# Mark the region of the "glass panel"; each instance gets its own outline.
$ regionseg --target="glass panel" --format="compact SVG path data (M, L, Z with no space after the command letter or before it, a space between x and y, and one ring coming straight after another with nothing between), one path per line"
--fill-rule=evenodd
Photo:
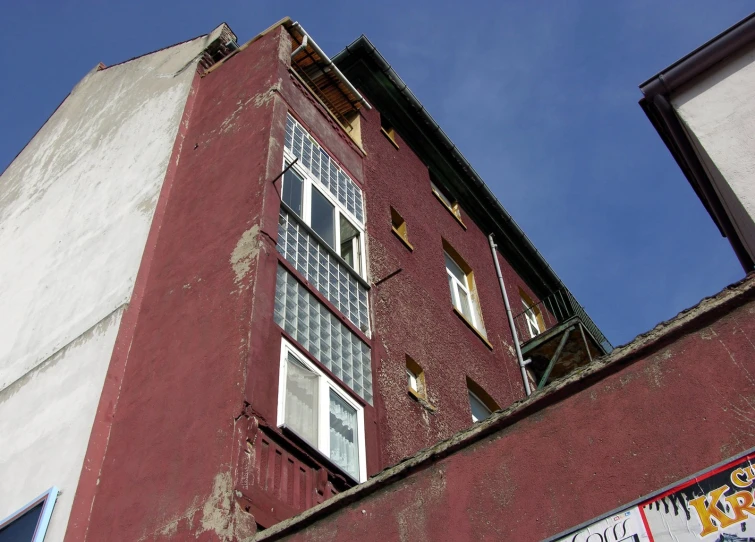
M468 393L472 414L472 418L473 422L477 422L485 419L489 417L491 413L489 409L470 391Z
M444 253L445 259L446 267L454 276L462 284L466 286L466 275L463 271L453 259L446 253Z
M325 250L324 245L312 235L306 232L290 214L281 208L279 224L278 251L291 263L324 295L355 324L369 336L370 332L369 327L367 291L351 273L346 272L346 266L337 261L335 257Z
M470 323L474 323L472 314L470 301L467 292L460 287L457 286L459 297L460 306L459 309L465 317Z
M528 326L531 337L533 338L540 333L537 317L532 310L528 310L525 314L525 316Z
M408 369L407 368L408 384L409 388L416 392L420 391L418 390L417 377Z
M310 137L299 123L289 115L287 119L285 147L296 156L300 158L300 164L310 169L315 178L349 211L354 215L359 222L363 224L363 204L361 191L354 181L350 179L320 146Z
M372 387L371 354L369 346L359 340L355 334L309 292L289 273L279 264L276 287L276 306L281 308L274 312L275 322L281 327L330 370L370 404L373 402Z
M37 531L37 523L39 523L39 518L42 514L42 507L43 509L46 501L43 501L32 508L20 517L7 525L0 530L0 542L32 542L34 535Z
M284 419L285 425L317 449L318 442L317 434L318 398L318 382L319 376L304 366L296 357L289 353L287 359L285 411Z
M32 542L36 531L38 522L44 506L44 501L42 501L12 522L0 530L0 542Z
M340 219L341 253L342 258L356 271L359 272L359 263L361 259L359 239L359 231L341 214Z
M282 199L298 216L302 217L302 193L303 179L290 168L284 175L282 193Z
M330 459L355 479L359 481L358 439L357 414L356 410L331 389L330 394Z
M455 282L452 277L451 274L447 273L448 282L449 286L452 304L452 305L456 306L457 300L456 302L455 287Z
M334 248L335 240L334 221L335 223L335 208L313 185L312 190L312 202L311 225L312 229L332 248Z

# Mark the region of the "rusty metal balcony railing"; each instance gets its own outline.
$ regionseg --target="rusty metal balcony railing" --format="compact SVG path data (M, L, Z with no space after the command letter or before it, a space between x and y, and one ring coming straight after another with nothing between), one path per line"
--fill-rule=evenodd
M605 353L613 351L613 346L574 297L568 289L562 289L551 294L535 304L528 307L514 317L515 324L519 338L520 344L526 343L557 325L575 317L579 318L583 326Z

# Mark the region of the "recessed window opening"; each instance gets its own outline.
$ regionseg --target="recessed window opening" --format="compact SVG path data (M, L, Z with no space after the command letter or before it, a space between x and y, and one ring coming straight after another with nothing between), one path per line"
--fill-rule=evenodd
M397 143L395 134L395 130L385 117L381 113L380 117L381 125L381 130L386 137L391 141L396 148L399 148Z
M444 256L448 283L450 291L452 304L475 329L482 332L483 328L476 292L472 270L449 244L444 241Z
M544 322L540 310L520 287L520 295L524 309L524 315L525 325L530 338L534 338L545 330Z
M402 216L392 207L390 208L391 214L392 228L405 240L408 240L407 233L407 228L406 223Z
M281 195L282 200L291 210L297 216L317 234L324 244L334 251L358 274L363 276L366 268L364 257L364 231L335 199L335 198L295 164L284 173ZM286 167L290 164L286 162Z
M278 425L291 431L322 454L356 481L361 482L366 481L366 473L363 407L344 391L320 369L284 339L281 350L281 375L279 392Z
M495 411L501 409L498 405L480 386L467 376L467 387L472 419L473 423L486 419Z
M408 389L413 395L426 400L427 398L425 379L425 375L421 366L413 359L407 355L406 358L406 369Z
M454 200L436 184L431 180L431 189L434 194L455 217L461 222L461 215L460 208L458 202Z

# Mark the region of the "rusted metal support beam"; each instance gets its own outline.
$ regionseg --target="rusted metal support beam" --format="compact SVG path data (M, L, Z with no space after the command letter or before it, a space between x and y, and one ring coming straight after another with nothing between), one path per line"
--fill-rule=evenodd
M574 328L574 325L564 332L564 334L557 348L546 369L546 370L537 387L538 390L543 388L545 385L551 372L559 358L569 336Z
M593 359L591 354L589 345L586 339L584 329L581 323L578 324L582 339L586 349L588 357L591 363Z

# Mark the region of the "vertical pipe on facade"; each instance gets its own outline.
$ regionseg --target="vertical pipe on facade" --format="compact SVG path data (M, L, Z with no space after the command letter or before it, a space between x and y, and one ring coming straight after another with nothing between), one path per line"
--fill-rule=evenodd
M496 251L497 245L495 244L492 232L488 238L495 267L507 315L508 322L510 327L515 348L518 362L522 376L526 396L530 396L532 392L530 387L525 365L519 343L519 339L509 301Z

